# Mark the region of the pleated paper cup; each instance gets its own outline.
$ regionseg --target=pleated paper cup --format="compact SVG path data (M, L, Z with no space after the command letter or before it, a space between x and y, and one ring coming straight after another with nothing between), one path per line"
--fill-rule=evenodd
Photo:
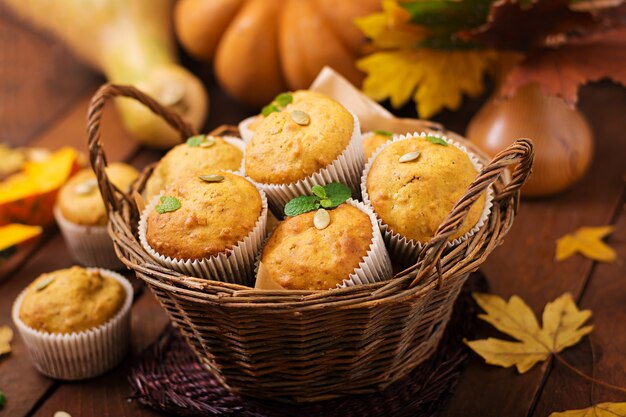
M55 206L53 212L67 246L74 260L85 266L119 270L124 268L123 264L116 256L112 240L108 233L106 226L99 225L93 226L89 226L77 224L65 219L58 206Z
M405 237L394 231L374 212L377 218L379 226L392 259L396 262L407 265L416 263L420 251L427 242L419 242ZM468 151L466 147L461 144L438 133L417 133L395 136L394 139L380 146L368 160L365 166L361 180L361 190L363 202L373 209L366 186L367 179L370 170L376 157L380 154L383 149L398 141L419 137L432 136L438 137L467 154L475 170L479 172L483 169L483 165L475 155ZM480 217L476 223L468 232L461 236L451 240L446 243L446 248L450 248L457 245L466 240L477 232L487 223L491 210L493 202L493 190L491 186L486 190L486 195L484 207Z
M226 251L201 260L181 259L172 258L160 254L150 246L147 240L147 220L149 215L160 201L161 194L152 199L141 215L138 229L140 242L142 246L159 264L189 276L244 285L251 287L254 275L254 264L256 255L261 247L266 235L268 204L265 194L259 186L255 185L261 197L262 203L261 213L254 227L245 238ZM185 241L181 239L181 245Z
M280 184L258 183L267 195L270 207L273 213L281 218L284 216L283 211L284 207L289 201L298 196L311 194L311 190L314 185L325 185L329 183L336 182L342 183L348 186L352 191L352 196L357 198L360 194L360 180L365 161L362 145L359 122L356 116L351 112L354 121L353 132L349 143L345 150L332 162L328 166L301 180L287 184Z
M243 138L239 138L232 136L222 136L222 139L226 142L238 148L242 153L242 158L240 166L236 172L239 174L243 174L244 170L245 162L245 158L246 142L244 142Z
M12 313L12 319L28 351L34 365L39 372L52 378L69 381L87 379L103 374L119 364L128 351L130 339L130 314L133 297L133 290L131 284L122 276L112 271L101 269L94 269L102 275L116 280L123 286L126 298L119 312L107 322L97 327L84 331L66 334L41 332L28 326L21 320L19 312L21 305L26 294L26 289L21 293L13 304Z
M372 239L368 251L352 274L349 275L342 283L337 285L337 288L374 283L390 279L393 274L391 260L380 231L377 219L373 211L363 203L353 199L348 199L346 203L358 209L369 216L372 227ZM260 252L255 265L255 273L257 279L270 279L259 272L262 268L261 262L262 252ZM273 281L265 287L279 290L283 289L288 290Z
M243 120L238 124L238 128L242 139L246 145L251 140L255 132L248 127L255 121L255 119L260 115L256 115L247 118Z

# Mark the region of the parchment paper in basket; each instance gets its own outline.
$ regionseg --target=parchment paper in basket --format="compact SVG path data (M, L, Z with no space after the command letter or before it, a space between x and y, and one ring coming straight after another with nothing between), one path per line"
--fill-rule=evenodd
M359 120L362 132L372 131L378 129L390 131L399 134L418 132L422 132L428 129L433 130L440 130L441 126L439 124L422 120L403 118L397 118L387 110L364 94L347 80L330 67L325 66L318 75L310 87L310 90L322 93L333 98L355 114Z

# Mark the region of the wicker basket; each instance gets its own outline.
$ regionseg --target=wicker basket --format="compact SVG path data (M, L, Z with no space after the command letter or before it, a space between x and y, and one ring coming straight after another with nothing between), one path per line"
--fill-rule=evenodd
M408 373L433 353L449 320L454 302L469 273L477 269L493 249L500 244L511 226L519 204L519 190L531 171L534 150L530 140L518 140L489 163L482 157L485 166L421 253L417 263L385 282L325 291L262 291L238 285L184 276L159 265L142 249L137 237L138 210L136 199L114 187L105 175L106 160L100 140L100 122L105 101L116 96L128 97L141 102L179 131L183 140L196 132L175 114L132 87L105 85L93 97L88 116L88 138L91 162L109 213L109 229L119 259L147 284L204 365L208 367L227 388L239 394L290 402L307 402L381 390ZM473 236L451 250L444 251L445 242L459 227L473 202L491 184L494 191L494 206L487 225ZM134 187L134 192L141 192L152 170L149 166ZM456 135L445 132L480 155L476 148ZM510 181L507 168L516 165Z

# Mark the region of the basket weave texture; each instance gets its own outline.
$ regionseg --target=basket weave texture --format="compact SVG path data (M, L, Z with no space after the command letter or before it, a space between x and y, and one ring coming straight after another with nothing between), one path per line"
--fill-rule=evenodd
M474 338L478 320L476 316L480 309L471 296L476 291L485 292L488 288L482 275L479 271L471 274L456 301L451 319L447 326L440 344L433 355L414 369L406 376L390 385L386 390L380 393L342 397L326 401L294 405L243 397L232 393L216 382L214 375L202 366L175 329L168 327L158 339L146 349L133 367L128 377L132 392L130 398L158 411L178 416L213 417L291 417L296 416L319 417L378 417L383 416L406 417L433 417L440 414L445 402L454 391L469 352L462 340Z
M145 105L179 131L183 140L197 133L173 112L133 87L105 85L93 96L88 115L88 141L90 156L109 215L108 227L119 259L148 285L201 362L233 393L288 402L320 401L351 394L364 394L382 390L405 376L434 352L450 317L454 303L469 274L480 266L492 250L501 243L512 224L519 204L519 190L530 173L534 154L532 142L526 139L517 140L490 162L483 158L484 167L438 229L434 238L423 247L416 264L397 274L389 281L328 291L277 291L257 290L244 286L186 276L161 266L142 249L137 236L139 213L136 195L141 192L154 166L147 168L129 195L116 188L105 175L106 159L100 139L100 121L106 100L119 96L132 98ZM479 232L452 249L445 250L445 242L459 228L471 206L490 185L494 191L494 205L488 222ZM478 155L482 154L468 142L450 132L444 132ZM516 166L509 180L507 168L512 165Z

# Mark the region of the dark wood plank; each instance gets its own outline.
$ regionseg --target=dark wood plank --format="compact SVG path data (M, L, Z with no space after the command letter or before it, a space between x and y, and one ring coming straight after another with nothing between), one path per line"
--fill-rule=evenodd
M610 222L617 206L621 201L626 145L621 133L626 129L626 119L622 116L626 105L626 90L603 84L584 89L581 99L581 108L591 122L596 138L596 151L591 169L582 182L563 194L552 198L533 201L524 201L516 222L503 245L494 251L483 267L493 292L506 297L516 294L525 299L537 314L547 302L568 291L578 298L582 293L592 268L592 262L579 257L562 263L553 262L555 239L583 225L603 225ZM544 364L523 375L516 375L515 371L486 365L473 355L460 381L455 394L444 411L443 416L522 417L529 414L541 389L548 365Z
M19 22L2 6L0 10L0 82L0 126L2 126L2 140L15 145L25 144L52 123L69 109L77 98L85 93L86 89L100 82L100 77L73 58L69 50L60 43L35 32Z
M571 364L590 375L595 367L595 377L600 380L626 388L626 376L624 370L626 359L626 333L624 324L626 321L626 206L622 206L619 211L619 215L613 235L609 237L608 242L617 252L618 260L613 264L598 264L594 269L589 283L579 304L581 308L592 310L594 330L589 339L563 353L563 357ZM622 393L609 390L596 385L593 397L590 383L575 375L556 361L542 392L536 409L533 416L540 417L548 416L552 412L587 407L595 403L611 401L624 401L626 396ZM590 343L593 343L593 352L595 356L595 364L593 363Z

